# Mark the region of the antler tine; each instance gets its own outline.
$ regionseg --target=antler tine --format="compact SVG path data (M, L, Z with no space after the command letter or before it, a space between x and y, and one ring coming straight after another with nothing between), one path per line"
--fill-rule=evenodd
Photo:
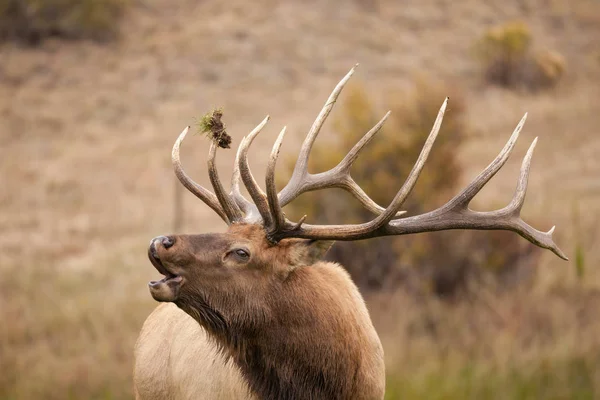
M217 197L211 192L202 186L193 181L185 172L182 167L180 159L180 147L189 130L190 126L187 126L181 133L175 142L172 151L172 164L176 175L180 182L192 193L206 204L218 214L228 225L230 222L229 218L221 206Z
M360 152L366 145L370 143L373 138L374 138L375 134L379 132L390 115L392 111L388 111L380 121L358 141L342 160L335 168L340 170L349 172L350 169L356 159L357 159Z
M237 150L231 180L231 190L230 194L241 209L245 215L243 219L247 222L259 222L262 218L259 213L257 207L243 196L240 190L240 175L239 164L241 149L239 145Z
M460 207L467 208L470 202L475 196L484 186L504 165L507 161L515 145L521 131L527 118L528 113L525 113L502 150L498 155L470 184L451 200L444 207L451 209L456 209Z
M212 140L209 152L208 163L207 161L208 166L209 178L213 187L216 196L224 211L231 223L237 222L242 219L242 214L240 209L233 199L226 192L219 178L215 162L218 145Z
M247 158L249 148L255 138L265 126L269 119L268 115L248 136L243 138L239 148L239 161L238 165L241 177L241 178L262 218L265 226L271 226L272 222L269 206L265 193L261 189L254 178L250 170Z
M268 202L273 220L273 226L269 227L269 232L272 233L278 231L284 227L286 220L278 198L275 181L275 169L281 146L283 140L286 132L286 126L281 131L275 142L270 155L265 178Z
M527 189L531 163L533 153L539 138L535 137L524 158L521 166L519 179L517 185L514 196L509 205L499 211L511 216L522 230L515 231L531 242L539 246L550 250L559 257L565 260L569 259L552 240L552 235L555 229L555 225L547 232L542 232L537 230L526 223L520 218L520 213L523 206Z
M304 141L300 150L299 155L289 182L280 193L281 198L289 199L288 202L297 196L297 192L301 189L303 181L308 174L308 161L311 150L315 140L319 133L321 128L326 120L342 90L354 72L358 64L356 64L342 79L336 86L330 95L311 127ZM282 202L283 205L288 203Z
M398 210L402 205L414 187L419 176L423 168L439 132L448 101L448 97L446 97L439 111L431 131L425 143L417 160L405 182L385 211L373 220L371 229L378 229L387 224L395 215Z
M536 137L530 146L523 160L517 185L513 198L509 204L502 210L513 217L522 229L522 231L516 231L522 236L541 247L549 249L559 257L563 259L568 260L567 256L559 249L552 239L552 234L555 229L555 225L547 232L542 232L535 229L523 221L519 215L523 206L527 189L531 163L533 152L536 146L538 138Z
M515 193L511 202L507 207L507 209L511 210L518 216L523 206L527 189L530 170L531 162L534 150L537 144L538 138L537 136L533 141L528 150L524 158L521 166L519 179L517 183L517 187Z

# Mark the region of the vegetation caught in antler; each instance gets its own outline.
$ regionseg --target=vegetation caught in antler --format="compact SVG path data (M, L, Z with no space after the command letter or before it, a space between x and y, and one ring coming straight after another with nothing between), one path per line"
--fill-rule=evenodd
M207 136L211 140L217 143L218 146L222 148L229 148L233 138L227 134L225 126L221 119L223 115L223 110L219 108L212 111L202 116L198 122L198 127L199 131Z

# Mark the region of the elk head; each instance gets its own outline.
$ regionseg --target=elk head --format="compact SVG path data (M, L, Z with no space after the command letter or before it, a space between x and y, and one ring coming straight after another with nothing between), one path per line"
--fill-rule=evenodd
M165 276L162 280L149 282L151 295L159 302L174 302L197 319L208 329L216 333L225 333L226 323L241 325L245 323L256 324L255 316L264 315L273 304L255 300L274 298L275 293L283 290L285 281L296 268L316 263L331 246L332 241L316 241L308 239L287 239L276 245L267 240L264 229L260 224L232 224L226 233L216 234L182 235L160 236L152 240L148 251L150 260L159 272Z
M390 204L384 208L375 203L353 180L350 170L361 149L371 141L389 116L389 112L354 146L338 165L328 171L315 174L307 173L307 163L313 143L345 84L354 72L354 67L336 86L312 126L302 146L290 182L278 193L275 184L275 166L285 133L285 127L276 139L268 162L264 192L255 180L248 164L249 147L268 121L268 116L240 143L236 156L230 192L225 190L218 176L215 161L218 145L213 141L209 149L208 170L214 193L193 181L182 169L179 153L180 146L190 127L186 127L174 144L172 158L175 173L183 185L218 214L229 226L228 232L220 234L183 235L160 236L152 240L148 251L151 262L165 278L149 283L151 295L158 301L174 302L222 341L223 346L233 346L242 339L255 337L257 332L266 337L281 335L281 330L266 332L260 329L285 329L285 324L298 326L300 319L310 326L323 315L319 302L328 302L330 314L323 317L326 322L352 308L328 293L350 284L337 276L325 274L326 268L313 268L335 240L349 241L391 235L398 235L454 229L503 230L514 231L537 246L549 249L562 258L567 258L552 240L553 228L546 232L536 230L519 217L524 200L532 155L537 139L533 141L523 161L515 194L511 202L504 208L488 212L472 211L468 206L471 200L507 161L526 119L525 115L498 156L462 191L440 208L421 215L407 216L400 209L416 183L440 129L448 99L443 102L430 134L410 174ZM347 225L315 225L304 223L305 217L296 222L290 221L281 209L302 193L327 188L340 188L349 192L375 216L370 222ZM245 186L252 201L247 200L240 192L240 180ZM324 337L338 335L338 328L332 327L330 331L320 333ZM289 348L289 342L306 338L300 335L296 339L287 335L288 343L281 344L282 348ZM251 363L245 355L242 363Z

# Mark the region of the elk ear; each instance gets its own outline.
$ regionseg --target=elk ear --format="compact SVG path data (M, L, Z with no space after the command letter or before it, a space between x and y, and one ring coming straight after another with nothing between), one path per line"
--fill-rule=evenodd
M317 261L324 257L327 252L333 245L336 241L322 240L306 240L307 251L307 255L308 261L312 263Z

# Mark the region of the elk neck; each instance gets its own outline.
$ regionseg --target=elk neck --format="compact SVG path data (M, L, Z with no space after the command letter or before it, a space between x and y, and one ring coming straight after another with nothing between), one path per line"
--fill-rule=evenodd
M379 388L368 388L369 377L383 370L383 352L361 296L347 274L340 266L330 263L319 262L313 265L296 269L277 287L271 288L260 301L254 301L250 298L242 305L216 307L196 297L192 307L187 301L180 302L179 306L201 324L216 341L224 354L232 359L238 366L251 391L260 399L293 399L300 398L323 399L358 399L371 397L360 393L372 393Z

